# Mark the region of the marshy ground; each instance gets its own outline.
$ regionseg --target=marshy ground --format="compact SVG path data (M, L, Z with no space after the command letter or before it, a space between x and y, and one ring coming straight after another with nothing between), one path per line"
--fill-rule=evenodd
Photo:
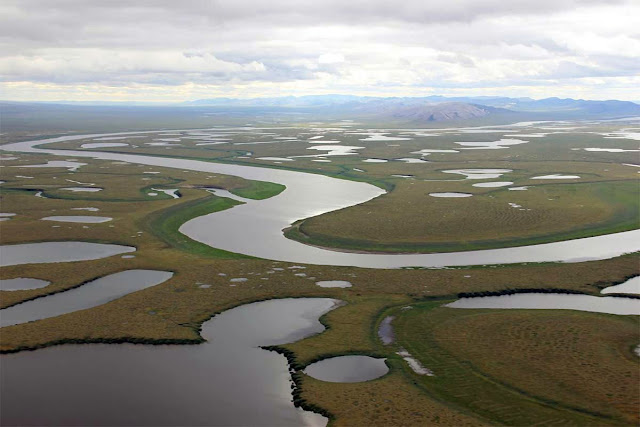
M298 368L333 355L360 354L387 357L391 372L378 380L351 384L329 383L302 376L302 398L334 414L334 425L449 425L565 423L582 424L634 424L638 422L638 358L632 350L640 341L638 317L563 311L462 310L440 307L461 293L529 289L564 289L597 295L602 288L638 274L638 253L601 261L431 269L384 270L292 264L252 258L207 247L177 232L180 225L191 218L231 207L238 202L212 195L200 187L224 188L245 198L265 198L280 193L281 186L229 176L87 159L74 172L64 168L13 168L61 158L47 155L4 153L2 163L0 212L17 214L0 223L0 241L3 245L28 242L78 240L136 246L133 258L112 257L93 261L2 267L0 278L30 277L52 282L40 289L0 292L2 308L68 289L103 276L127 269L154 269L174 272L171 280L94 308L2 329L0 348L7 352L69 342L199 343L199 325L216 313L251 301L287 297L332 297L347 303L323 316L326 332L283 347L293 352ZM294 238L323 246L394 252L459 250L528 244L634 229L638 226L638 185L637 153L591 152L583 148L610 146L637 150L638 142L631 139L605 139L614 127L601 125L570 133L535 127L525 133L550 133L504 149L462 150L459 141L491 142L525 130L494 134L439 131L437 138L404 131L383 132L389 139L356 134L352 126L330 124L236 132L222 130L113 140L130 146L104 147L100 150L196 158L292 169L366 181L390 190L387 194L364 204L305 220L288 234ZM323 154L309 148L322 140L343 142L321 144L364 147L346 156L294 157L289 161L257 159ZM473 180L443 170L460 169L512 169L497 179ZM114 218L101 224L61 223L40 220L53 215L97 215ZM376 335L377 324L393 312L397 343L384 347ZM396 353L400 345L436 374L432 377L417 375ZM474 187L474 183L506 180L527 190ZM423 158L414 152L425 149L445 149L459 152L431 153L420 163L407 163L396 158ZM428 192L472 192L474 197L450 199L429 197ZM327 280L349 280L351 288L322 288L315 283ZM535 180L531 178L555 173L581 176L572 180ZM95 140L51 145L60 148L78 148ZM67 187L101 188L93 192L72 192ZM157 189L178 189L179 199ZM376 163L363 161L371 158L389 160Z

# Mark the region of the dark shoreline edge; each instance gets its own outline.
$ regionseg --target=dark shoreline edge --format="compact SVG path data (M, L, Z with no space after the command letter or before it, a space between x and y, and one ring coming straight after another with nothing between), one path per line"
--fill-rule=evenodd
M260 348L267 351L272 351L282 355L286 358L288 364L290 376L293 383L291 387L292 401L295 407L298 407L306 411L317 413L327 418L331 421L336 419L335 415L323 408L315 404L309 402L301 396L302 392L303 376L301 369L305 367L298 363L294 352L281 346L275 345L269 346L261 346Z

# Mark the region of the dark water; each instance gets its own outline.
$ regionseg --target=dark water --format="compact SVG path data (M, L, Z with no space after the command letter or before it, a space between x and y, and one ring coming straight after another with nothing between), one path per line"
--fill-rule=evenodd
M262 349L257 346L288 343L322 331L318 318L336 305L333 299L280 299L250 304L229 310L204 323L202 333L207 342L199 345L154 346L136 345L67 345L35 351L0 356L1 400L1 425L32 425L205 426L281 426L326 425L326 418L294 408L291 399L290 378L285 357Z
M385 375L389 370L385 363L385 359L380 359L367 356L340 356L322 360L308 366L304 371L308 375L317 379L329 382L359 382L371 380Z

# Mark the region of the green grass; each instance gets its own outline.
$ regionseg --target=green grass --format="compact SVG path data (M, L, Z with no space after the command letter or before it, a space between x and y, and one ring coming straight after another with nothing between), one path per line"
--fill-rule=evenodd
M607 181L586 183L537 185L529 190L516 192L503 189L481 192L468 199L438 199L427 196L430 183L401 184L398 190L363 204L304 220L296 224L284 233L288 238L317 246L374 252L444 252L487 249L537 244L633 230L639 227L640 208L638 183L634 181ZM523 211L510 207L511 201L531 210ZM466 182L454 185L471 187Z
M176 205L161 211L152 213L144 222L144 228L172 247L197 255L210 257L230 259L249 258L248 256L214 248L194 240L179 232L179 228L186 222L197 217L228 209L242 203L226 198L210 196Z
M277 195L284 191L286 187L283 185L275 183L262 181L250 181L250 185L246 187L236 188L231 190L231 193L241 197L258 200L268 199Z
M523 425L558 423L589 425L634 424L638 422L638 360L629 349L640 340L638 318L572 311L550 310L468 310L439 307L439 301L415 305L412 310L396 311L396 318L393 323L398 345L404 347L425 366L435 373L434 377L415 375L405 364L405 370L425 392L459 409L500 424Z
M89 204L81 194L61 194L65 199L41 199L20 190L3 193L3 211L19 215L1 223L3 243L59 239L115 242L137 246L136 258L6 267L1 278L34 277L53 282L43 289L0 293L3 305L70 288L92 278L132 268L162 269L176 272L170 281L92 309L3 329L0 348L9 351L67 342L199 342L198 327L213 314L244 303L285 296L338 298L350 303L322 317L330 328L322 334L285 346L293 350L299 364L329 355L357 353L386 355L391 373L375 381L350 384L328 383L305 377L302 387L303 398L337 415L332 425L468 425L484 423L524 424L542 421L592 425L623 421L618 409L607 412L606 405L584 408L574 395L581 397L584 389L558 390L558 382L536 383L521 372L545 372L544 366L528 365L517 359L518 353L505 347L526 330L516 317L502 323L467 312L437 308L442 302L417 302L427 298L452 296L460 292L477 292L529 288L565 288L594 294L612 281L638 273L638 254L607 260L571 264L513 265L451 269L405 269L379 270L307 265L302 278L287 263L256 259L211 248L179 234L178 228L191 218L234 207L238 202L203 194L202 185L216 186L248 198L272 197L284 189L276 184L155 167L124 165L86 159L89 164L75 173L41 169L23 173L37 178L23 181L9 176L7 184L17 190L40 184L53 195L65 177L102 186L106 189L90 197L101 214L114 217L113 222L84 229L81 224L53 228L40 217ZM562 209L583 199L593 217L606 217L623 228L637 219L637 199L631 181L637 177L635 169L620 165L624 156L568 150L582 138L549 138L504 150L471 150L453 155L431 155L427 164L408 165L403 163L362 164L362 158L416 157L406 153L435 144L450 144L461 137L452 135L437 140L423 139L395 144L359 142L356 136L346 136L346 145L366 145L360 156L332 158L332 163L315 163L300 158L279 166L259 161L256 157L308 154L305 144L283 142L252 147L253 159L236 159L242 150L207 149L199 147L130 149L130 152L288 169L368 182L403 196L374 208L369 216L354 217L375 231L389 244L384 222L403 210L417 220L442 221L438 216L396 202L419 201L432 185L435 191L463 191L471 182L419 183L427 179L451 179L442 169L497 167L515 169L503 179L530 186L529 176L560 172L582 175L584 184L534 183L541 193L477 189L477 199L487 198L487 207L522 197L546 203L547 216L541 216L539 224L556 226L561 232L578 232L565 225L582 223ZM586 368L628 363L615 358L590 357L591 350L602 349L612 330L625 331L630 327L602 315L586 315L584 319L597 319L603 333L585 340L584 357L572 360L591 378L606 378L587 390L608 390L629 380L619 377L618 367L597 376ZM399 340L439 376L426 378L414 375L394 350L377 342L376 329L379 318L408 303L417 308L401 312L396 324ZM561 341L573 342L571 335L556 328L569 323L583 331L590 329L566 317L551 317L541 325L538 317L525 318L530 325L544 327ZM148 186L181 188L183 199L165 197L139 198ZM570 384L566 359L545 361L564 382ZM339 280L352 281L353 288L317 288L315 280ZM413 174L424 192L409 191L409 181L390 177L399 173ZM52 156L19 154L20 159L7 164L34 164ZM413 233L413 222L400 219L397 235ZM551 358L559 351L538 339L537 346ZM624 355L630 354L630 344L623 340L623 346L607 346ZM232 287L229 278L248 277L247 283ZM461 220L441 233L462 232ZM455 203L461 219L474 212ZM419 318L407 328L403 324L405 315ZM518 349L535 351L521 340ZM307 128L281 132L293 136ZM596 394L584 401L603 402ZM595 137L584 146L599 146ZM159 175L142 174L150 170L161 170ZM352 231L342 223L342 236ZM423 313L430 322L417 322ZM240 135L232 142L245 142ZM506 222L495 221L503 229ZM495 361L495 366L479 363Z

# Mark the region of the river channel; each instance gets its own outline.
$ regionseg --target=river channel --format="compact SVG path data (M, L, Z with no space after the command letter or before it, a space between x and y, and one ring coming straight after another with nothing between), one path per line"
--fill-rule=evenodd
M370 184L345 180L314 174L270 168L225 164L183 159L130 154L67 150L55 150L35 147L49 143L128 134L128 133L78 135L15 143L1 146L2 150L92 158L238 176L247 179L274 182L287 186L284 192L265 200L254 200L227 210L195 218L182 225L180 231L191 238L213 247L266 259L310 264L351 266L371 268L430 267L539 262L580 262L590 260L605 259L640 250L640 230L636 230L593 237L536 245L476 251L424 254L363 254L334 251L310 246L285 238L282 230L298 220L362 203L376 197L383 195L384 191Z

